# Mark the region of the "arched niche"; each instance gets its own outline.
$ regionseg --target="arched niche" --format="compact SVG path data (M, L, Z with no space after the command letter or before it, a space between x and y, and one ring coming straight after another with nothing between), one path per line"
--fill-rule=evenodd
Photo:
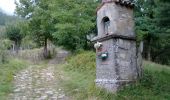
M103 29L102 33L106 35L108 35L110 31L110 21L109 16L108 18L107 16L103 18L102 21L102 29L103 27L102 31Z

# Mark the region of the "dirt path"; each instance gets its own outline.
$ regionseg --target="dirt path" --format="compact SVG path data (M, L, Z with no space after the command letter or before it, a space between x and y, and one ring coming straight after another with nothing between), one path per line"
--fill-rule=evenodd
M70 100L65 94L61 87L59 87L58 83L61 77L59 73L56 75L54 68L58 66L56 65L63 63L65 59L65 58L68 54L68 52L63 50L59 50L56 57L48 62L49 63L45 65L47 66L35 65L31 66L28 68L20 72L15 76L14 77L14 89L12 94L10 94L9 99L10 100Z

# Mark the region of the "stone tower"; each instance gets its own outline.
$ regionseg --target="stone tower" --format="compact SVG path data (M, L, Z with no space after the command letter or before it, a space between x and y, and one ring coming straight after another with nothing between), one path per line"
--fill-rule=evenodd
M138 79L141 73L141 64L138 64L137 56L138 56L136 44L136 38L134 30L133 10L134 4L129 0L102 0L102 4L98 7L97 12L97 18L98 36L93 39L93 42L95 42L96 54L96 64L97 62L96 71L96 79L95 81L97 86L105 89L111 92L115 92L125 85L126 84L133 82Z

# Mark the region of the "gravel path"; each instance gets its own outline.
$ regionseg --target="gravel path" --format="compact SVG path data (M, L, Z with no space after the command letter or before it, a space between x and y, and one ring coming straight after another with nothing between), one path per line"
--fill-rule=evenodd
M14 77L14 89L12 94L10 94L9 99L10 100L70 100L65 94L63 90L59 87L58 83L60 79L60 74L56 75L55 70L54 70L58 63L59 64L60 64L64 62L65 58L68 54L68 52L63 50L60 50L57 54L56 58L53 59L49 61L49 62L46 66L46 67L38 65L34 65L20 72L15 76Z

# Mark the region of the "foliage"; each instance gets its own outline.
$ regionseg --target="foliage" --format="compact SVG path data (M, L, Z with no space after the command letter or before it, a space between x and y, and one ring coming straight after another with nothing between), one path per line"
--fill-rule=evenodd
M97 34L96 19L95 10L101 0L88 0L84 1L80 0L49 0L51 1L43 0L18 0L20 1L15 3L17 4L16 10L16 14L28 20L28 27L27 34L31 33L31 39L33 40L41 46L44 46L44 55L48 55L47 45L49 40L58 45L61 45L70 50L75 51L83 49L91 49L91 41L88 40L87 35L92 34ZM169 32L170 34L169 23L170 20L169 15L169 6L170 4L168 0L162 0L164 1L156 0L132 0L136 4L135 9L135 22L136 26L135 29L137 34L138 42L144 41L144 50L143 55L145 59L165 64L170 64L170 53L168 52L170 49L170 41L169 36L170 38Z
M167 73L163 71L161 72L152 72L152 69L151 71L147 70L146 69L143 77L139 82L134 85L130 85L130 86L124 88L124 90L120 91L118 95L118 98L125 99L131 99L140 100L142 97L142 99L153 100L158 99L156 100L168 99L166 100L170 99L170 95L169 94L170 92L168 88L169 88L169 80L170 82L169 77L170 73L168 71Z
M19 16L29 19L30 23L30 27L31 31L34 35L34 40L36 40L36 42L40 42L39 44L44 45L42 46L46 45L46 41L47 39L51 40L53 37L57 41L53 41L59 45L63 45L64 46L68 49L74 50L79 49L84 49L88 47L89 42L86 37L87 35L92 33L92 30L96 29L95 28L95 18L94 13L95 15L95 9L97 6L97 2L95 1L87 0L89 1L71 0L54 0L50 1L42 0L36 1L38 0L19 0L19 3L15 3L17 4L17 8L16 11Z
M0 43L1 41L0 50L0 63L4 63L7 62L8 55L7 50L8 49L10 49L12 44L12 42L13 41L17 42L18 43L21 39L20 30L22 30L22 28L23 28L21 24L18 23L19 19L19 18L15 16L11 16L7 15L1 10L0 11ZM9 40L13 40L11 41Z
M169 19L170 13L170 3L168 0L164 0L159 3L158 12L156 13L157 15L157 27L158 25L161 29L160 30L160 39L161 37L160 41L156 42L159 44L155 46L157 50L157 51L153 53L155 61L155 62L159 62L163 64L170 64L170 52L169 54L170 48L170 23L169 25L170 21L170 17Z
M71 58L73 59L69 59L68 62L70 64L67 65L68 69L66 70L73 70L74 72L75 69L80 71L81 72L86 72L93 73L95 72L90 72L93 71L95 67L95 53L91 52L93 51L86 52L88 51L84 52L86 51L80 51L82 52L78 52L80 53L75 56ZM90 69L91 71L89 72ZM75 62L76 60L76 64ZM84 62L84 66L83 64Z
M21 44L22 49L25 49L23 50L28 49L32 49L37 47L37 45L32 39L29 35L25 35L27 36L23 38Z
M12 87L13 75L18 71L25 67L26 67L26 65L27 63L21 60L13 59L9 60L9 63L4 64L0 64L0 99L2 100L6 100L8 96L8 94L12 92Z
M144 74L142 79L140 80L135 84L130 85L126 87L115 95L111 93L109 93L104 90L96 88L94 83L95 77L95 69L96 71L95 64L95 53L93 52L83 52L81 53L73 56L69 58L68 59L68 63L61 66L65 69L64 73L65 72L66 77L70 77L68 79L63 81L61 84L64 85L66 93L68 92L69 95L73 97L74 100L115 100L142 100L140 99L149 100L162 100L162 99L166 100L170 99L170 94L169 96L170 90L169 91L170 85L170 69L168 66L164 66L157 64L149 62L144 62Z
M69 80L64 81L60 84L64 85L66 91L68 91L70 96L72 95L73 99L76 100L84 100L89 97L89 91L91 94L91 87L95 86L94 85L95 73L95 53L86 51L83 51L76 55L72 56L67 60L68 62L68 63L62 66L64 68L66 77L69 77Z
M95 20L96 16L95 15L95 10L97 7L98 2L97 1L89 0L84 1L78 0L52 0L52 2L50 5L51 15L53 19L54 20L52 20L55 27L55 31L53 35L56 40L57 40L57 44L62 45L63 45L68 49L74 50L83 49L87 49L89 41L87 39L87 35L92 34L94 34L93 31L96 28L95 23L96 23Z
M7 39L3 39L1 40L0 41L1 45L0 46L0 65L1 63L5 63L9 60L7 59L8 57L7 49L11 46L11 41Z
M52 38L51 34L53 33L51 32L53 27L52 25L53 25L51 21L51 17L48 10L50 8L48 7L49 1L45 0L38 0L40 1L32 0L34 1L28 0L19 0L19 3L16 2L17 6L16 13L17 11L17 14L25 18L29 19L29 27L32 34L33 40L37 42L40 46L44 46L44 57L46 58L48 55L47 44L48 40L51 40Z
M15 43L15 50L17 51L19 49L22 39L24 36L24 35L25 34L21 33L22 25L21 23L10 23L12 24L8 24L6 27L6 32L5 33L8 39L9 39Z
M31 13L34 11L34 7L35 7L38 1L39 0L19 0L19 2L17 1L15 1L16 7L16 14L20 16L21 17L26 18L30 18L31 17Z
M156 4L155 0L139 0L136 2L135 17L136 29L137 35L139 40L144 40L144 47L145 45L144 50L145 48L144 53L144 57L148 59L149 60L151 60L150 54L152 47L153 43L158 39L158 29L156 25L154 24L156 24L155 15L155 10Z
M163 0L167 2L162 2L164 1L160 2L160 6L159 9L160 9L158 13L158 23L159 21L158 25L159 24L161 28L165 29L165 30L170 28L169 22L170 24L170 17L169 19L170 13L169 9L170 11L170 2L167 0Z
M170 55L168 51L170 50L170 45L169 34L168 29L169 31L168 25L170 24L168 24L170 20L168 13L169 6L170 4L168 3L161 2L158 0L138 0L136 1L135 14L136 32L137 33L138 41L144 41L144 49L143 56L148 60L149 60L165 64L169 64Z

